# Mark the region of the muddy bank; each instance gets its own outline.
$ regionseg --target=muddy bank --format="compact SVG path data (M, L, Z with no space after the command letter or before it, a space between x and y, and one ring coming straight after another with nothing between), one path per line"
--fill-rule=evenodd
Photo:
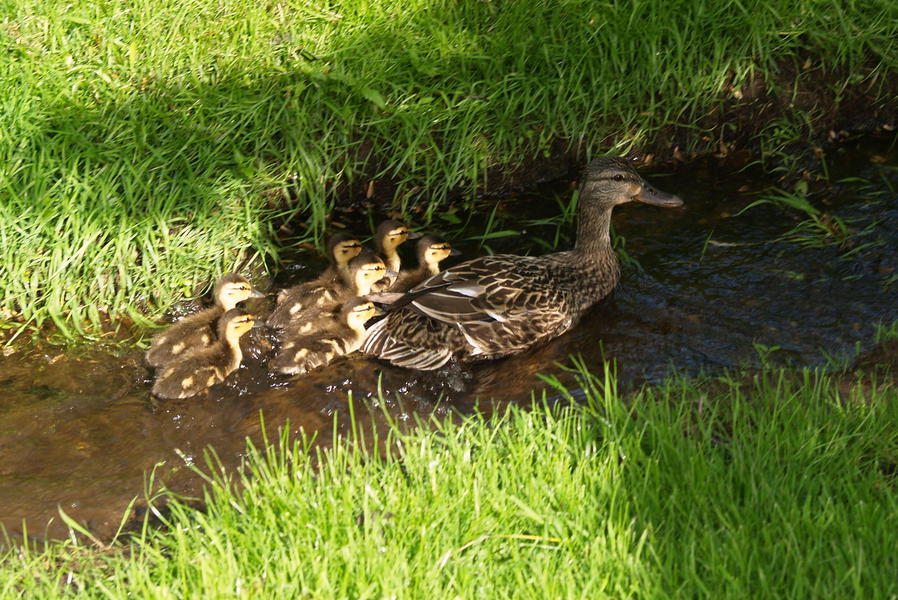
M781 63L770 80L757 71L745 81L736 82L732 74L722 87L715 108L705 114L684 116L679 123L659 123L649 142L634 146L627 156L667 170L695 162L719 168L738 168L760 159L768 170L784 165L792 172L780 173L785 178L820 176L826 172L822 165L828 155L859 136L893 140L898 129L898 80L868 65L863 71L872 74L853 84L836 90L836 83L852 80L844 70L825 71L816 57L804 53ZM588 159L585 149L568 139L556 139L547 149L525 153L515 167L493 166L488 168L483 182L478 188L478 194L497 195L528 189L539 183L575 175ZM372 145L362 142L356 157L357 164L364 165L354 184L338 184L336 197L338 207L349 208L373 204L384 209L393 205L399 190L395 179L373 176L383 170L383 164ZM628 134L622 132L607 139L609 147ZM616 128L598 119L596 125L612 131ZM462 198L459 191L451 200Z

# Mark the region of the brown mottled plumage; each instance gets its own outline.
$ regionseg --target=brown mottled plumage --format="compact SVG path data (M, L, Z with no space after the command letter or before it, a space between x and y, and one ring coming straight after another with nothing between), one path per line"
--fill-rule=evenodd
M370 328L362 351L400 366L427 370L441 367L454 357L464 361L498 358L518 353L562 334L576 324L587 309L610 293L619 279L619 263L611 244L609 231L612 210L617 205L636 200L660 206L673 207L683 205L679 198L656 190L644 181L626 160L605 156L595 160L586 169L579 195L577 244L573 250L536 257L505 254L483 257L462 263L427 279L394 305L398 307Z
M351 298L368 294L373 284L383 278L386 271L382 260L370 251L364 251L348 262L348 279L334 284L319 285L297 290L276 306L266 322L269 327L284 329L296 323L302 323L320 313L336 312L342 304Z
M235 308L224 313L218 321L218 340L212 345L162 367L158 374L152 390L154 395L164 398L185 398L193 396L222 381L240 366L242 355L239 343L240 338L254 326L254 316L241 309Z
M232 273L218 279L213 292L214 306L185 317L153 337L151 344L145 355L147 363L151 366L158 367L191 353L208 347L216 341L217 322L221 315L234 308L238 303L254 297L264 297L264 295L253 288L252 284L240 274Z
M360 347L366 336L365 324L375 313L375 305L364 298L352 298L343 305L338 317L327 318L323 317L284 332L281 348L269 364L271 368L285 374L301 374L328 364L338 357L352 353Z

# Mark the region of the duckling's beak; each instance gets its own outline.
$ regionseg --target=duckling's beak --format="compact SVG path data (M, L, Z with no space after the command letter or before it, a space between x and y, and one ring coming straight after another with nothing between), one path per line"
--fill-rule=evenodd
M462 255L462 251L456 248L451 248L449 255L450 257L454 257Z
M424 234L420 231L409 231L407 234L408 239L417 239L422 238Z
M252 329L258 329L267 327L267 326L264 320L258 319L260 320L255 320L252 326Z
M675 195L661 191L646 183L643 183L641 190L631 199L648 204L662 207L675 208L683 206L683 201Z
M263 293L258 290L254 289L253 289L250 294L249 298L263 298L267 295Z
M375 304L372 313L372 317L381 316L382 316L387 313L386 312L382 307Z
M387 269L385 272L384 277L389 278L395 278L399 276L398 272L391 269Z

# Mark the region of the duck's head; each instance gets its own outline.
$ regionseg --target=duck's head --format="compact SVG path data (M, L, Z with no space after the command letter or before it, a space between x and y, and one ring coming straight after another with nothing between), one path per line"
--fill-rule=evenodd
M218 326L220 339L226 339L230 342L236 342L242 336L255 326L256 321L254 315L240 308L234 308L229 310L219 319Z
M439 236L435 235L425 235L417 242L417 251L419 264L426 264L431 272L438 272L440 262L457 252L453 250L451 246L446 240Z
M362 250L362 245L355 235L344 232L340 232L329 236L327 247L327 255L330 260L339 267L343 268L347 265L349 261L359 255Z
M364 330L365 323L377 314L377 309L373 302L361 297L357 297L350 300L344 304L341 310L341 317L348 327L356 331Z
M375 238L375 242L379 251L385 254L391 254L395 249L409 238L409 231L406 225L398 220L391 219L383 222L377 227Z
M217 304L226 311L234 308L237 304L250 298L260 298L265 296L261 292L257 291L247 279L238 273L230 273L218 279L214 288L213 296Z
M348 266L351 283L355 291L357 296L363 296L369 293L373 284L378 281L389 275L385 265L382 259L370 251L363 251L349 262Z
M599 157L590 162L584 171L580 191L580 202L592 202L609 208L632 201L636 201L657 206L673 208L682 206L683 202L679 197L659 190L647 183L637 172L630 162L622 158L614 157Z

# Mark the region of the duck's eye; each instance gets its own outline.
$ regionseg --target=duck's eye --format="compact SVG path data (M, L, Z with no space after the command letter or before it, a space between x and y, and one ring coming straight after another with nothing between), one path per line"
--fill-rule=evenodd
M616 181L620 182L624 180L624 176L621 174L617 174L612 178Z

